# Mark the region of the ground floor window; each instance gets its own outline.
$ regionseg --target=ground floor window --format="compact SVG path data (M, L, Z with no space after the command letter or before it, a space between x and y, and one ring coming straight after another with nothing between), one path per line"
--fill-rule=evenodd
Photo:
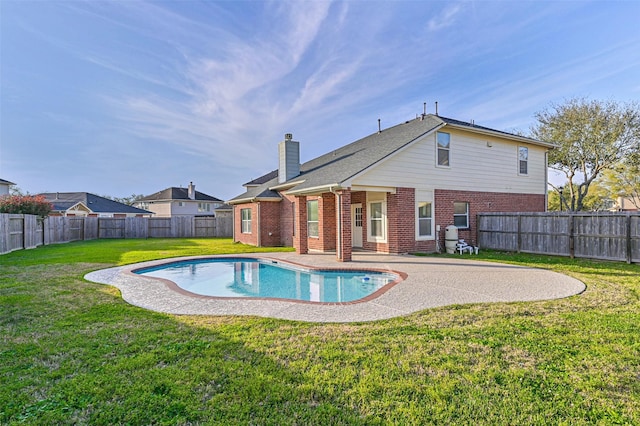
M461 229L469 228L469 202L454 202L454 224L457 228Z
M244 208L246 209L241 209L241 232L244 233L250 234L252 232L251 221L251 209L249 208Z
M318 222L318 200L312 200L307 202L307 231L309 237L319 237Z
M383 197L386 195L383 193L381 194L372 194L369 198L367 205L368 239L372 242L386 242L387 222L386 201Z
M418 237L428 237L432 236L432 224L433 220L432 205L430 202L419 202L418 205Z

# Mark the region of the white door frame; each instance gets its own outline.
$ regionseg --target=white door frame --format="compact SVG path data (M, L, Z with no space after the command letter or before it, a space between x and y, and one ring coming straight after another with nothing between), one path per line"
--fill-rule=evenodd
M359 204L351 204L351 231L352 247L363 247L363 210L362 204L358 203ZM356 214L357 209L360 209L359 218L356 222ZM356 226L356 223L360 223L360 226Z

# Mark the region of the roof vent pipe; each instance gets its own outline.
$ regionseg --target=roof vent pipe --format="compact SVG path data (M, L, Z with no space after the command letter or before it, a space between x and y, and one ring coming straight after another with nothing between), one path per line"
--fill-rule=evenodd
M438 113L438 103L436 100L435 105L435 114L436 116L440 115Z
M378 119L378 133L381 133L381 119Z

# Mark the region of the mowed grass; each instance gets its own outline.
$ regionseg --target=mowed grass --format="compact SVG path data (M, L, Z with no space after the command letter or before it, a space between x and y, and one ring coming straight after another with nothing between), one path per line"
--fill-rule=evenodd
M551 269L573 276L588 284L582 295L554 301L460 305L427 310L405 317L371 323L317 324L249 317L174 316L147 311L124 303L116 289L83 280L85 273L99 268L173 256L250 252L258 250L223 239L151 239L147 240L104 240L50 246L0 255L0 424L254 424L267 425L382 424L412 425L435 424L640 424L640 265L485 252L479 258Z

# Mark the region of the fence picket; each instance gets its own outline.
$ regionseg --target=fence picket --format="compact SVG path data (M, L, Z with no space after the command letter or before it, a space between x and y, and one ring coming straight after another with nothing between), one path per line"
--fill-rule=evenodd
M625 261L629 263L640 261L640 213L479 213L478 218L478 242L481 247L490 249L597 259ZM511 239L511 244L505 243L505 235Z
M140 217L118 218L74 217L51 216L42 220L32 215L6 214L2 213L0 217L0 255L15 250L51 244L81 240L123 238L166 238L170 237L179 238L202 237L232 237L233 218L229 217L215 218L190 216L167 218L150 218Z

